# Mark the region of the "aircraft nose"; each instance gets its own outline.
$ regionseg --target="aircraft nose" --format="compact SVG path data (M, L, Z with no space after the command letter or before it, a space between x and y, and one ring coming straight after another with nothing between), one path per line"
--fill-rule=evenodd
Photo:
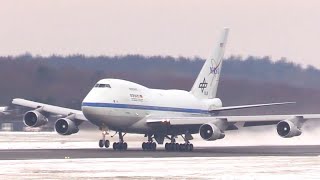
M97 98L96 99L97 93L97 91L96 93L94 89L92 89L86 96L83 100L82 104L83 103L90 102L94 102Z

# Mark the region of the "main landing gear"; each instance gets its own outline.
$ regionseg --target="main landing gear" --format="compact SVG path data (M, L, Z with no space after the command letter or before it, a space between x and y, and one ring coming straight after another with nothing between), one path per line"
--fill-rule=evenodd
M193 151L193 144L189 143L183 143L185 144L181 143L182 144L176 143L166 143L165 146L165 150L168 151L174 151L189 152Z
M128 147L126 142L124 142L123 138L125 134L123 136L122 132L117 133L119 134L119 142L114 142L113 145L113 149L116 150L123 151L127 150L127 146Z
M193 151L193 144L190 143L187 139L182 136L185 142L186 143L180 143L182 144L176 143L175 142L175 138L173 134L171 137L172 138L168 138L172 141L170 143L166 143L165 146L165 150L168 151L176 151L185 152L189 152Z
M102 133L102 139L99 140L99 147L102 148L104 147L107 148L110 146L110 141L105 139L105 137L107 133L108 132L104 131Z
M154 142L144 142L143 141L142 146L143 151L155 151L156 149L156 143Z
M148 142L144 142L142 143L142 147L143 151L155 151L157 146L157 145L154 141L153 143L152 135L148 135Z

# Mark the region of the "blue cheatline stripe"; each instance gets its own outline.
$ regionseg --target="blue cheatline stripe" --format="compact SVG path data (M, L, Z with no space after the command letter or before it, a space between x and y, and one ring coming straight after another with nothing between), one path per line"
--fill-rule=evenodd
M114 108L133 109L147 110L164 111L178 112L195 113L208 113L208 111L207 110L195 109L183 108L167 107L153 106L139 105L125 104L107 103L96 103L88 102L84 102L83 101L82 106L99 107L107 107Z

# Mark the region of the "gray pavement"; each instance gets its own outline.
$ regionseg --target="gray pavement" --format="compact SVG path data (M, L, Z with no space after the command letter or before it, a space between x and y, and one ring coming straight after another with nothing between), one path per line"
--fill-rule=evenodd
M135 148L130 148L126 151L115 151L111 149L51 149L6 149L0 150L0 160L12 160L35 159L57 159L90 158L148 158L181 157L225 157L248 156L320 156L320 145L304 145L302 146L239 146L217 147L203 147L195 148L193 152L166 152L164 149L160 148L156 151L149 152L145 151Z

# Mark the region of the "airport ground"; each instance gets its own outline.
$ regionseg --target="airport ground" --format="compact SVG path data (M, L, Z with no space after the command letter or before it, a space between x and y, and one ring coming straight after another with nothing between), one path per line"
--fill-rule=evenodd
M193 152L168 152L161 148L156 151L142 151L141 148L130 148L125 151L115 151L112 149L96 149L92 148L80 149L16 149L0 150L0 160L20 160L43 159L64 159L95 158L161 158L184 157L235 157L248 156L246 157L255 156L316 156L314 157L320 156L320 145L313 145L307 146L240 146L216 147L200 147L196 148Z
M146 139L141 135L126 135L125 139L128 143L129 149L125 151L115 151L111 149L98 148L98 141L100 137L100 131L81 131L77 134L69 136L61 136L53 132L0 132L0 179L7 179L115 179L186 179L285 179L320 179L320 146L317 140L318 130L309 130L298 138L285 139L278 137L273 127L265 127L252 130L229 132L224 140L210 142L201 140L197 135L192 143L196 146L193 152L166 152L160 144L157 151L147 152L141 150L141 143ZM114 137L109 139L113 142L118 139Z
M63 136L59 135L54 132L0 132L0 160L9 159L59 159L67 157L78 158L117 158L164 157L215 157L250 156L320 156L320 144L317 140L318 128L306 131L301 136L293 138L282 138L277 135L273 126L249 128L243 130L235 131L229 131L224 139L215 141L204 141L197 134L192 141L195 147L193 152L166 152L163 145L157 145L157 151L143 151L140 144L147 139L142 135L129 134L125 136L125 140L128 144L128 151L114 151L112 147L106 148L98 148L98 140L102 137L99 130L81 131L76 134L68 136ZM112 142L118 141L117 136L113 136L113 131L106 137ZM183 142L182 138L178 137L177 142Z

